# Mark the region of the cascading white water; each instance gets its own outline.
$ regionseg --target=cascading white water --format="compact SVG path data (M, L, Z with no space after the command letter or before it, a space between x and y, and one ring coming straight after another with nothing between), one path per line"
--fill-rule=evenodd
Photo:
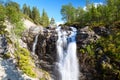
M33 56L35 53L36 45L38 40L38 36L40 35L36 35L34 43L33 42L32 52Z
M58 80L78 80L79 78L79 69L77 57L76 52L76 41L75 37L76 39L76 35L77 31L76 28L71 27L72 31L68 31L68 32L64 30L62 30L59 26L56 30L58 33L57 47L58 59L59 57L58 66L59 69L58 70L60 74L59 77L60 75L60 79Z

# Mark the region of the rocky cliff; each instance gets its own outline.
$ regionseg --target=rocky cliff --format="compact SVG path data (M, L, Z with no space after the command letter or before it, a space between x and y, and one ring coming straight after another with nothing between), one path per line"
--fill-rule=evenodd
M31 56L33 60L36 67L36 68L40 69L45 70L45 71L50 73L52 78L56 80L56 76L58 76L57 70L56 63L58 59L56 48L56 42L58 38L57 34L55 30L56 29L48 29L40 27L30 27L30 28L23 32L22 37L18 42L20 46L27 49L31 52ZM90 57L90 55L81 49L83 49L87 50L86 48L89 44L94 43L96 43L96 39L97 40L101 37L99 36L104 36L109 35L109 32L106 31L109 31L104 28L94 28L93 30L86 26L86 27L79 29L78 28L77 34L77 38L76 36L77 42L77 54L79 61L80 76L80 80L91 80L96 78L94 77L99 77L96 68L97 67L93 65L95 60L95 58ZM1 35L0 38L0 53L4 53L8 50L14 53L15 49L15 44L13 45L7 45L6 39L4 35ZM36 46L35 51L33 56L32 52L33 54L33 45L35 42L36 36L38 36L37 45L36 43L35 48ZM44 76L46 78L44 79L49 79L49 78ZM63 28L65 29L69 29L68 26L67 28ZM37 74L41 73L42 75L43 73L39 72ZM12 42L15 42L12 40L11 38ZM8 61L7 61L8 63L10 62ZM20 75L19 72L18 74ZM25 79L24 77L23 79ZM34 80L33 78L32 80ZM86 54L83 54L84 53ZM39 77L40 79L40 76Z
M38 37L37 45L36 46L35 53L38 57L38 58L35 62L37 66L47 71L51 74L54 79L55 79L55 78L58 74L55 73L57 69L56 69L57 67L55 66L57 61L56 43L58 37L56 32L55 29L41 29L43 30L36 28L38 27L34 27L34 28L29 29L29 31L25 31L22 38L24 42L26 42L30 51L32 51L33 44L35 40L36 35L40 35ZM90 27L84 27L86 28L79 29L78 32L76 39L77 37L77 52L79 60L80 72L81 72L80 77L81 80L84 80L91 75L93 70L91 72L90 70L94 68L91 68L88 63L83 61L85 60L90 60L85 58L87 58L87 54L81 54L79 50L82 48L85 48L86 45L92 43L90 42L95 42L96 40L100 38L100 36L99 36L93 31L88 28ZM36 32L33 30L38 30L38 32L37 33L33 33ZM24 34L29 34L28 36L24 35ZM66 28L64 29L68 29L70 28Z

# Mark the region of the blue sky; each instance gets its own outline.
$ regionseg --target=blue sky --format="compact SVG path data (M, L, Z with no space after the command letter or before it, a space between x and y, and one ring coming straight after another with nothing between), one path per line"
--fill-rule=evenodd
M75 7L82 6L80 7L85 7L86 1L87 0L11 0L14 1L20 4L21 8L24 3L25 3L30 6L32 7L35 6L39 9L41 15L43 8L44 8L48 15L50 19L52 16L54 18L57 23L58 21L58 23L62 21L61 19L62 17L60 13L60 12L62 5L68 4L69 3L73 3L71 4ZM104 3L104 0L90 0L90 2L95 3L100 3L100 2Z

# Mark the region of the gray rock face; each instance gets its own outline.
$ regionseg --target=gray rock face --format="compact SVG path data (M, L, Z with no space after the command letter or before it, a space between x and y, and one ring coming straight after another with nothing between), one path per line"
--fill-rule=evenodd
M5 35L0 34L0 53L1 53L3 54L7 52L7 41Z
M28 76L22 73L22 71L21 71L17 68L15 63L13 63L13 59L6 59L8 60L0 58L0 80L39 80L37 79L28 77Z
M100 38L100 36L99 36L92 30L90 30L88 26L87 26L83 28L79 30L78 29L77 41L78 47L84 47L91 42L95 42L96 40Z
M36 29L32 29L34 28L30 29L28 30L30 31L24 33L28 35L23 35L23 38L22 38L24 42L26 42L28 47L31 52L32 50L33 45L36 35L38 35L39 33L38 40L36 47L35 53L38 57L39 60L36 60L36 65L45 70L51 72L49 73L53 72L53 68L56 61L57 60L56 47L57 36L55 31L53 30L43 29L45 30L39 30L42 31L38 33L34 33Z
M99 27L94 27L94 29L93 29L96 34L104 37L108 36L110 33L111 32L110 29L103 26Z
M28 32L27 30L23 36L23 41L26 42L28 47L30 51L32 51L32 47L36 36L37 35L39 34L37 43L35 53L38 57L38 60L37 57L35 62L37 66L47 71L51 74L54 79L57 74L55 70L58 68L56 67L55 67L57 59L56 43L58 37L54 29L50 30L51 29L43 29L39 31L42 31L38 33L34 33L36 29L29 29ZM86 28L83 28L79 30L78 29L77 40L77 50L79 51L81 47L85 47L85 45L89 44L91 42L95 42L100 36L99 37L96 33L95 35L95 32L89 29L89 27L84 27ZM83 59L81 60L83 61L86 55L82 54L81 55L78 51L78 55L79 59ZM79 61L80 67L82 66L84 66L87 64L80 62ZM85 69L87 68L85 67L80 68L83 69L80 71L84 70L86 70L89 68ZM85 75L81 74L83 78L86 77ZM70 28L65 28L65 30L68 29ZM87 75L89 74L88 72ZM85 80L84 78L83 80Z
M35 36L39 34L40 32L42 35L43 31L43 28L41 27L32 27L27 30L23 32L22 37L23 42L24 42L28 45L28 49L31 51L32 50L32 46L34 41Z

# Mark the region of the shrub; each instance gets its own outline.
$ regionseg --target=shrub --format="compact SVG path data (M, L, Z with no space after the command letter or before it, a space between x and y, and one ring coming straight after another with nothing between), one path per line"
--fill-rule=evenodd
M26 74L31 77L36 77L36 75L32 69L33 69L33 67L30 62L31 60L30 53L27 49L19 47L16 52L17 56L16 55L18 62L18 67Z
M7 52L7 53L3 55L4 60L5 59L9 59L11 56L9 52Z
M86 49L87 53L91 55L91 56L94 55L94 51L93 46L92 44L88 45L87 44Z
M22 33L25 29L25 28L22 21L20 21L15 24L14 33L19 37L20 37Z

